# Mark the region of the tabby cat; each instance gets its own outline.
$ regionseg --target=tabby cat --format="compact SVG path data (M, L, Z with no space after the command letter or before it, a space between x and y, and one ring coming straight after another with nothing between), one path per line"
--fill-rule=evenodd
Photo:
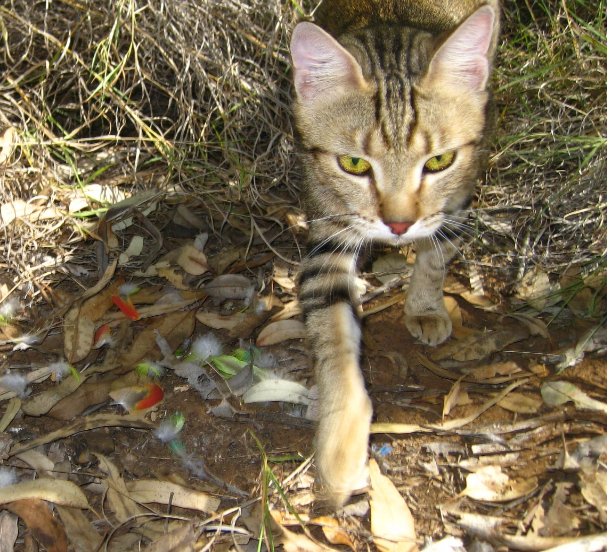
M448 339L452 325L443 303L442 286L446 262L453 256L475 185L485 168L493 109L488 84L497 41L499 12L497 0L324 0L316 12L317 25L306 21L296 25L291 42L295 96L294 113L301 144L306 208L310 222L308 254L301 266L299 293L312 350L320 402L320 417L316 440L316 459L323 495L335 509L345 503L350 494L366 484L366 462L372 409L359 364L361 334L357 310L362 289L357 274L357 260L361 249L372 242L399 247L413 243L417 253L414 271L405 303L405 323L410 334L432 346Z

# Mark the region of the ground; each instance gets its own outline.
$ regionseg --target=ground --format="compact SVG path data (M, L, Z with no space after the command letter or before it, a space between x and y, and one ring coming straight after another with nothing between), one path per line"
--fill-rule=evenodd
M53 290L61 317L41 341L22 351L11 342L3 348L12 366L48 367L56 359L68 358L80 373L78 382L60 397L56 389L76 380L73 373L26 386L5 432L10 444L3 458L21 481L40 466L21 454L34 447L54 464L51 477L66 478L82 488L91 509L85 519L91 524L85 541L91 550L103 540L112 551L148 543L161 529L141 523L108 498L108 489L133 481L171 482L221 499L210 517L159 497L143 511L133 502L134 513L157 511L152 525L161 517L195 524L188 546L198 541L220 549L231 549L236 538L246 550L274 540L290 548L290 541L305 529L311 549L328 546L368 549L375 547L368 495L358 495L333 520L335 534L324 533L319 526L329 523L315 503L315 465L311 461L314 424L304 405L294 405L286 389L271 402L245 404L243 390L233 392L216 373L204 398L180 370L190 358L163 357L159 335L169 347L195 350L197 338L214 334L217 354L250 348L269 377L302 384L307 393L314 383L305 340L273 326L273 317L299 320L294 305L294 268L276 257L253 252L253 267L237 258L223 269L233 280L219 280L212 271L227 250L210 238L199 256L187 251L205 268L203 278L188 273L202 270L171 255L152 266L157 270L171 266L168 278L135 276L142 267L133 259L118 271L111 262L103 279L106 284L83 293L66 281ZM401 494L414 517L414 537L419 547L453 537L469 547L491 543L493 550L545 550L562 543L605 533L606 395L605 331L598 316L584 315L574 297L590 296L584 283L578 292L551 297L496 303L488 296L472 294L459 271L453 269L446 281L446 300L454 321L454 337L445 345L432 349L411 339L402 321L402 288L408 277L404 258L381 250L367 275L368 289L363 307L363 371L375 409L370 453ZM140 288L131 298L142 319L132 321L109 299L126 279ZM156 382L164 391L162 402L140 412L134 404L144 383ZM88 318L96 328L109 322L113 338L101 348L91 348L95 339L84 330ZM185 426L173 439L159 438L155 430L179 411ZM2 331L18 333L35 322L18 311ZM573 385L557 403L540 391L559 382ZM135 367L156 361L164 373L157 378L136 374ZM220 314L226 328L239 319L239 329L213 329L199 320L209 321L210 313ZM19 530L18 543L41 538L31 521ZM197 372L198 384L205 387L213 367L208 358L206 372ZM164 316L148 316L147 310L168 302ZM69 542L75 550L74 529L61 516ZM570 363L584 337L587 352ZM192 237L170 241L178 246L191 248ZM263 334L270 331L275 345L260 345ZM129 227L132 237L147 225ZM53 317L53 313L42 310L36 316ZM391 275L374 272L382 265ZM387 269L402 260L403 268ZM285 525L283 536L274 525ZM255 299L250 290L257 280ZM493 481L484 482L489 469Z

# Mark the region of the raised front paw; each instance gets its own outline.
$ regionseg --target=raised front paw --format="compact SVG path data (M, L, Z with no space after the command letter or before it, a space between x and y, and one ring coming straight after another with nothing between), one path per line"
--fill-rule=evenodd
M435 310L428 313L414 314L405 309L405 324L410 333L416 338L427 345L434 346L443 342L450 336L452 329L452 321L443 306L443 310Z
M320 486L318 495L323 506L335 510L343 506L353 492L368 485L368 471L367 466L368 444L372 408L369 398L365 394L359 398L352 397L348 408L327 414L320 419L316 441L316 461Z

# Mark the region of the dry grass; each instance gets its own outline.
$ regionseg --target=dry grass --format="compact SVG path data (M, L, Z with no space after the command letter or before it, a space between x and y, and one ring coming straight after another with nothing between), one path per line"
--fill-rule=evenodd
M293 23L313 6L272 0L177 1L145 0L62 0L52 3L11 0L0 7L2 38L0 70L0 130L13 126L18 132L8 158L0 166L0 205L17 199L57 209L55 217L1 224L0 264L5 282L35 300L68 258L75 258L96 217L108 206L91 201L89 210L70 214L68 201L88 183L100 183L132 192L154 186L202 199L212 219L234 209L252 233L279 235L288 227L283 212L298 204L298 176L295 171L291 125L288 38ZM515 281L533 263L560 274L572 262L588 270L605 269L606 193L606 84L605 5L576 0L546 1L507 6L497 74L499 121L498 141L487 184L482 190L478 217L479 237L470 260L501 271L506 281Z

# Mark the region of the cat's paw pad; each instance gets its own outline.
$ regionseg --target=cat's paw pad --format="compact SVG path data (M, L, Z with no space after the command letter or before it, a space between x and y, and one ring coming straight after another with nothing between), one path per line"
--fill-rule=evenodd
M452 329L452 324L451 320L446 312L433 312L429 314L422 314L414 315L405 313L405 324L410 333L416 338L427 345L434 346L443 342L450 336Z

